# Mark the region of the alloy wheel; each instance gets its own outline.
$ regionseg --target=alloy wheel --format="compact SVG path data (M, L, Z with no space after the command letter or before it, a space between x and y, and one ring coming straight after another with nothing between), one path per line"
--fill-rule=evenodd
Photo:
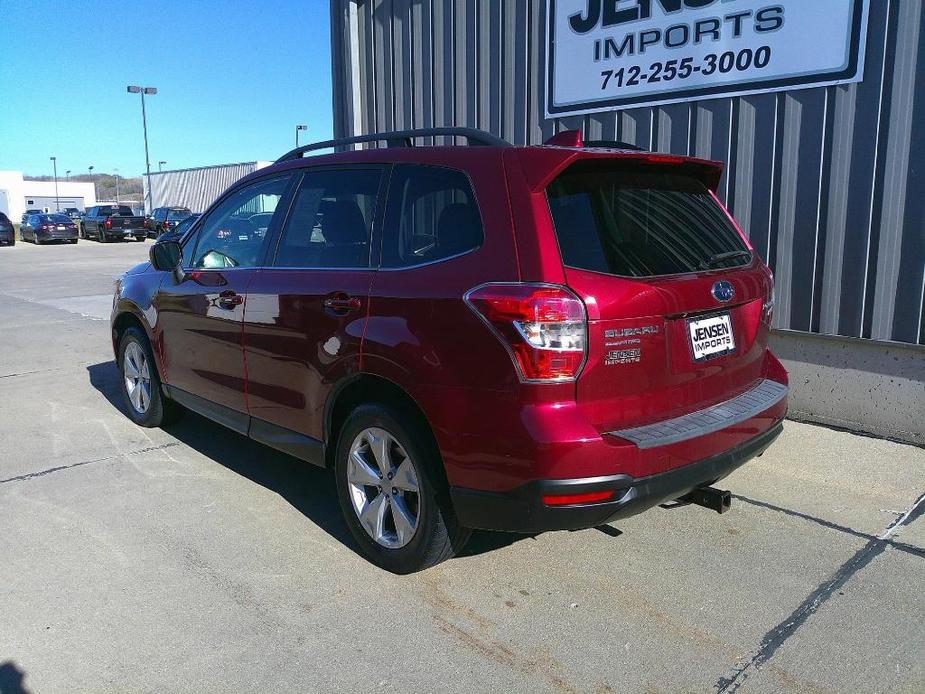
M151 380L149 364L143 349L139 343L132 341L126 346L123 357L123 371L126 391L133 408L140 414L146 414L151 402Z
M372 427L363 430L355 438L350 448L346 471L349 497L360 524L371 538L379 545L388 549L398 549L409 543L415 535L421 516L422 497L414 463L396 438L383 429Z

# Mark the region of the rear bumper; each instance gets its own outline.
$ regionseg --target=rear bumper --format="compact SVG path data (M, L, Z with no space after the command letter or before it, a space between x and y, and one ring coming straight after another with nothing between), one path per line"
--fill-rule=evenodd
M115 229L111 230L108 230L101 232L107 239L124 239L129 238L142 239L147 238L147 231L143 229L132 229L130 230Z
M506 492L490 492L459 487L451 487L451 495L458 520L463 527L525 533L533 533L554 530L590 528L639 513L658 504L678 498L696 487L709 485L724 477L749 460L763 453L782 431L782 422L777 421L773 426L751 439L718 455L661 473L637 478L623 474L588 478L545 480L536 480ZM550 507L543 503L543 496L578 494L614 490L614 500L602 503Z
M41 231L35 232L38 238L43 241L68 240L74 240L79 237L76 229L72 231Z

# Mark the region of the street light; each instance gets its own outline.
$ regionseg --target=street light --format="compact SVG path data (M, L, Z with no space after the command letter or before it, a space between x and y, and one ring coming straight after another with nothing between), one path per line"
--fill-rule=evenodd
M296 147L299 148L299 132L308 130L308 125L295 125L295 137Z
M162 166L168 162L162 160L158 162L159 173L160 172L162 171Z
M148 210L150 210L152 205L152 195L150 173L150 163L148 149L148 145L146 123L146 116L144 96L147 94L153 95L157 94L157 88L151 87L143 87L135 85L131 85L127 86L127 93L137 93L141 95L145 148L146 164L146 170L148 185Z
M71 172L71 170L67 170L66 173L66 181L69 181L69 176Z
M118 168L114 168L115 175L116 193L116 197L117 205L120 201L120 194Z
M97 201L97 194L96 181L93 177L92 173L95 167L91 164L88 168L88 172L92 182L94 186L94 200Z
M51 155L50 159L53 163L54 175L55 195L56 205L56 211L60 212L59 200L58 195L58 185L56 169L56 157Z

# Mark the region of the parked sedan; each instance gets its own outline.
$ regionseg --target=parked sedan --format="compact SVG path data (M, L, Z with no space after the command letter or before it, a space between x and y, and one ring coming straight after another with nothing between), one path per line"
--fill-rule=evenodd
M15 244L15 231L11 220L2 212L0 212L0 245L9 245L11 246Z
M25 221L21 227L20 233L23 240L29 240L38 245L47 241L61 240L76 244L78 240L78 234L77 225L66 215L62 213L54 213L52 214L32 214L26 215Z

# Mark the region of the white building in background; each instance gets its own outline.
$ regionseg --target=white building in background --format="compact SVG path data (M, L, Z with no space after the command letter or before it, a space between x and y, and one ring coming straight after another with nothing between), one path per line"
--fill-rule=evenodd
M149 199L148 177L142 173L144 192L144 200L149 201L150 208L148 212L159 207L172 206L186 207L195 212L203 212L230 186L245 176L271 164L268 160L252 162L220 165L156 172L152 172L150 176L151 195Z
M0 171L0 211L4 212L14 223L18 223L26 209L40 209L51 212L71 207L83 210L97 203L94 183L70 181L59 177L57 184L57 195L54 181L36 181L24 180L22 171Z

